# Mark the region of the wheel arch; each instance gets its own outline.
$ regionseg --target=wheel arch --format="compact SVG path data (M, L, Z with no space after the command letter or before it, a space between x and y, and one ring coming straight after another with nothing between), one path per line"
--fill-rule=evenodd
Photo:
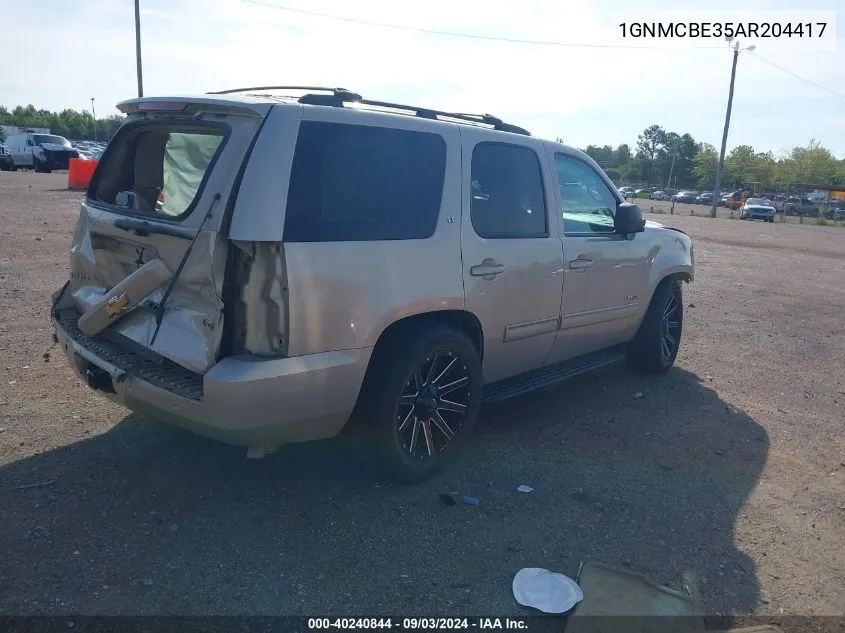
M464 334L469 338L479 355L479 362L483 357L483 330L479 319L470 311L455 309L430 311L407 316L395 320L383 329L377 340L367 366L353 411L345 427L345 433L355 434L368 425L363 410L373 398L373 392L377 387L374 377L378 376L391 357L390 352L391 347L401 344L401 340L427 328L445 325L453 327Z
M373 359L384 352L385 348L398 339L411 335L423 328L438 325L450 325L465 334L472 342L479 355L479 359L483 358L484 349L483 342L483 330L479 320L471 311L452 309L450 310L436 310L403 317L392 322L382 331L377 340L373 352Z

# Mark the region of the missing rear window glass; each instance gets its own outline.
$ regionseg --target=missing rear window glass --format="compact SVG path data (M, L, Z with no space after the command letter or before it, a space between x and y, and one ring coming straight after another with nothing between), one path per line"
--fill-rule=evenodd
M205 179L224 140L224 132L212 127L157 124L124 129L105 158L105 162L90 189L90 196L94 200L132 212L178 218L189 212L200 193Z

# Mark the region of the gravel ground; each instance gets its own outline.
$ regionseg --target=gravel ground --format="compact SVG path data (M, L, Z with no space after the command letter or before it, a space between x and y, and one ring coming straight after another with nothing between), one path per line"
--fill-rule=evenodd
M658 582L695 591L709 614L845 614L845 454L843 436L845 332L845 228L755 223L690 216L688 205L677 205L675 214L649 216L690 232L696 243L697 280L685 289L686 334L676 368L663 378L644 378L618 368L484 410L475 448L462 462L436 480L412 488L388 484L354 465L334 441L290 446L263 460L246 460L243 452L131 414L81 385L58 350L42 358L51 341L47 296L66 280L69 245L81 195L65 190L65 174L0 173L0 607L0 614L445 614L525 614L511 596L511 578L521 567L544 566L574 576L581 561L598 561L639 570ZM437 494L450 491L480 497L480 505L443 506ZM537 489L528 495L514 491L523 482Z

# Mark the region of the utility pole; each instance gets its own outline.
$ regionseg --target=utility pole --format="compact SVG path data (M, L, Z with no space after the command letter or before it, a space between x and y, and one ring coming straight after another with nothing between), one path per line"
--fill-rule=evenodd
M92 109L93 128L94 136L94 141L97 142L97 136L96 117L94 104L95 100L96 99L92 97L90 100L91 101Z
M671 188L672 177L676 160L678 153L678 148L676 142L674 149L673 157L667 182L667 189Z
M143 97L143 85L142 72L141 49L140 18L139 0L135 0L134 4L135 16L136 53L137 82L138 92L138 98Z
M724 167L724 161L731 114L737 64L740 47L739 41L736 41L733 46L734 50L728 100L719 160L714 188L714 192L712 206L710 215L714 218L717 216L717 207L721 199L721 194L720 190ZM753 51L756 47L752 45L743 50Z
M737 41L734 46L734 50L730 83L728 100L722 140L719 160L718 164L711 211L711 217L715 218L717 215L717 207L721 197L720 187L723 174L725 153L730 121L734 91L736 70L739 52L739 42Z

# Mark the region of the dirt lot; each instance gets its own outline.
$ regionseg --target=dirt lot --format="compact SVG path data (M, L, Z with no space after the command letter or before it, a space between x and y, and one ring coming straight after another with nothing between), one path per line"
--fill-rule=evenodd
M525 613L512 599L511 578L521 567L540 566L575 575L581 560L629 566L667 585L698 591L707 613L842 614L845 610L845 371L845 228L753 223L681 214L649 216L688 231L696 241L697 280L686 289L686 331L677 367L663 378L644 378L616 369L484 410L476 448L459 465L436 480L416 487L393 486L354 466L333 441L289 447L261 461L246 460L242 452L130 414L80 385L57 349L46 363L42 356L51 343L47 296L67 278L68 250L80 195L66 191L64 174L0 173L0 594L0 613L226 614ZM443 506L437 494L449 491L481 497L480 505ZM522 482L536 487L531 495L514 492Z

